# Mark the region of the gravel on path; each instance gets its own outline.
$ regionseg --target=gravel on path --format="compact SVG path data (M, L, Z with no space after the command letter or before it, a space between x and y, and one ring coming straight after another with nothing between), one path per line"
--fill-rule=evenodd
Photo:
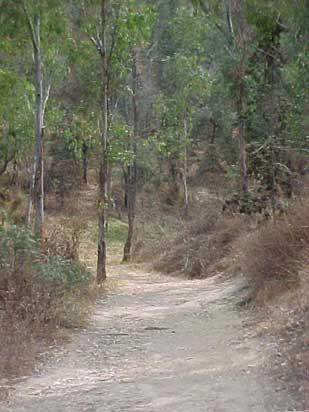
M246 291L246 284L242 277L225 280L219 277L194 281L167 277L145 271L139 267L118 265L114 267L112 277L118 287L98 299L96 310L88 327L78 333L70 344L37 374L18 384L9 403L0 406L2 412L209 412L284 412L297 410L288 389L272 378L269 357L273 348L261 337L257 337L253 330L252 322L253 318L249 311L240 310L237 305Z

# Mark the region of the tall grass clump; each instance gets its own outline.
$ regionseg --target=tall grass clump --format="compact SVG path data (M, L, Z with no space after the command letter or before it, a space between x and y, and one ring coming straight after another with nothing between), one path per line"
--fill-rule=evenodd
M159 257L153 265L155 269L168 274L182 274L187 277L192 278L203 278L215 274L217 270L216 265L229 254L235 240L239 238L245 229L247 224L247 218L240 216L226 217L216 210L209 210L201 216L186 224L182 229L177 237L162 244Z
M286 214L263 225L250 236L245 239L241 261L242 272L251 279L257 293L261 289L265 293L267 288L270 295L277 295L280 289L284 289L296 286L299 281L302 268L308 267L309 261L309 200L307 199L294 205L288 210Z
M61 329L78 325L82 312L81 304L91 297L92 286L91 275L80 263L62 256L48 255L30 231L24 227L9 224L0 228L0 366L0 376L18 374L32 367L36 356L38 342L49 341L57 336L57 332Z

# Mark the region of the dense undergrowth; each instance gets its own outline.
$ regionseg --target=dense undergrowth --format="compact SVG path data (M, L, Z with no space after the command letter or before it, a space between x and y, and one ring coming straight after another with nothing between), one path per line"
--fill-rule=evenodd
M37 240L26 227L9 224L0 227L0 360L0 377L13 375L17 375L31 369L35 365L39 344L48 343L60 337L65 329L81 325L86 313L84 304L89 302L93 292L91 275L80 263L64 255L68 252L68 246L62 248L63 252L62 256L53 254L53 245L48 245L48 241L41 247Z

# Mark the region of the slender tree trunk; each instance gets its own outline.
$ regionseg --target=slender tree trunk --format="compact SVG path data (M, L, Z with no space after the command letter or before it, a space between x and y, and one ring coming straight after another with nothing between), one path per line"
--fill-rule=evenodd
M44 210L44 195L43 154L43 82L42 63L40 45L40 19L38 15L35 15L34 20L34 28L36 43L34 50L35 76L36 107L35 120L35 146L36 144L35 154L36 162L35 160L36 169L35 167L34 190L33 196L34 198L35 215L34 230L35 234L41 239L43 238Z
M211 119L212 129L211 144L215 144L217 132L218 126L215 120L213 119Z
M109 226L109 217L112 207L112 201L111 203L112 195L112 168L110 163L108 162L107 182L107 202L106 221L106 235L108 234ZM108 117L109 119L111 118L109 117Z
M231 7L231 0L225 0L225 5L224 3L225 9L226 19L229 32L229 33L231 37L233 41L234 39L234 30L232 18Z
M244 0L233 0L234 10L235 15L238 20L239 24L238 34L235 38L235 53L239 52L239 62L235 74L236 104L238 127L239 151L239 161L240 183L240 188L243 196L248 195L248 181L247 164L246 141L245 130L244 107L245 88L244 87L244 79L246 67L247 53L247 45L245 21L245 4Z
M238 129L238 134L239 156L239 165L240 183L240 187L242 195L245 196L248 194L248 183L247 160L246 142L245 129L245 121L243 117L243 107L244 89L242 84L242 80L243 79L239 78L236 86L237 90L236 105L237 109Z
M238 124L239 130L239 162L241 181L241 187L242 193L244 196L248 194L248 182L247 161L246 143L245 132L245 126L244 121L240 116L239 121L239 126Z
M36 165L36 155L33 160L31 175L30 180L29 189L29 193L27 206L26 217L26 225L29 226L30 226L31 222L31 217L33 206L34 185L35 181Z
M276 163L278 160L278 153L276 152L277 140L279 132L279 127L280 119L279 121L280 103L279 98L276 92L278 84L280 80L280 67L278 63L280 60L280 53L279 49L280 43L280 37L282 29L280 28L279 24L276 24L269 39L269 42L266 48L266 55L265 78L266 85L265 100L265 106L266 110L265 114L267 131L270 144L269 169L270 183L270 195L273 212L274 213L277 206L277 198L278 194L277 192Z
M97 283L100 284L106 279L106 232L107 220L108 198L108 189L107 185L108 179L108 66L106 50L106 30L107 8L107 0L102 0L101 5L101 48L100 52L101 60L101 154L99 180L99 213L98 249L97 272Z
M127 187L128 201L127 213L128 215L128 230L127 237L124 248L123 262L127 262L131 260L132 239L134 234L135 214L136 192L136 169L135 165L131 165L128 169L128 175L129 175Z
M34 54L35 78L35 152L32 177L31 177L28 207L26 219L26 223L30 225L32 205L34 205L35 214L34 229L35 234L42 240L43 236L44 218L44 180L43 147L43 123L45 107L49 96L50 84L48 87L45 100L43 94L43 72L40 43L40 24L41 24L39 12L37 9L32 20L30 16L25 1L23 1L22 5L26 18L32 42ZM39 5L39 1L35 0L36 9Z
M123 204L125 209L129 208L128 207L128 192L127 188L128 184L128 172L126 167L123 167L123 173L124 187L124 191Z
M83 141L82 150L82 154L83 172L83 183L87 184L88 180L88 155L89 149L87 143L88 142Z
M187 120L187 116L185 113L184 118L184 167L183 174L184 194L184 202L185 216L188 216L189 210L188 189L187 182L188 162L188 149L187 145L188 131Z
M178 168L176 156L172 154L173 155L170 155L168 159L169 171L169 175L171 178L171 193L173 197L177 199L178 198L179 190L178 173Z
M133 135L130 142L130 149L133 153L133 157L132 164L128 166L127 181L126 187L127 199L128 227L127 239L124 248L124 252L123 261L126 262L131 260L132 239L134 234L135 212L136 201L136 197L137 171L136 163L137 149L137 141L139 132L138 103L138 77L137 62L138 50L134 49L132 54L133 56L133 68L132 72L133 80L133 126L134 130Z
M0 176L5 173L10 162L14 160L14 165L16 161L16 152L14 151L15 152L11 155L9 155L8 151L6 154L5 152L3 163L0 167ZM4 141L8 142L9 130L9 124L8 124L4 126L3 125L3 129Z

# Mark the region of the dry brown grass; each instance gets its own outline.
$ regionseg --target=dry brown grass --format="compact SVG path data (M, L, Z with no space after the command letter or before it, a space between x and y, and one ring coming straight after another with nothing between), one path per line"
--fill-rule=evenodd
M0 297L1 301L0 336L1 345L0 354L1 358L0 367L0 376L20 374L33 367L35 357L34 338L48 336L54 328L57 316L55 312L55 301L50 292L45 289L41 283L36 280L33 271L23 265L8 273L1 272L1 290Z
M1 300L0 321L0 376L13 376L22 374L32 369L36 362L36 357L41 346L63 339L65 335L64 331L70 328L84 326L87 316L90 303L94 297L89 289L81 287L69 292L57 283L43 282L36 273L24 266L9 274L9 279L5 280L2 272L0 300Z
M264 300L271 299L272 295L277 295L287 288L291 288L297 285L299 281L299 269L309 264L308 255L305 251L309 249L309 203L308 199L296 204L290 208L287 214L273 221L269 221L258 229L245 239L241 246L242 250L242 254L240 265L244 274L249 277L254 286L257 295L261 290L261 295Z
M252 286L252 293L251 297L262 319L261 323L262 329L277 337L281 353L281 361L289 371L289 378L296 382L300 393L307 394L309 389L309 289L309 199L307 198L293 205L288 211L286 215L277 220L268 222L241 241L237 246L241 251L240 266L243 272L248 278Z
M222 259L228 255L234 242L243 232L246 229L248 218L244 216L224 217L217 211L210 211L202 217L194 221L190 224L186 223L183 228L183 232L173 240L165 242L161 246L161 255L158 261L154 264L154 268L168 274L182 274L191 278L204 277L214 274L217 270L217 265Z
M0 240L5 247L1 252L0 279L0 377L17 376L31 370L36 363L38 353L42 346L49 345L56 341L65 337L64 331L74 327L84 326L90 305L95 297L95 291L89 282L89 276L82 267L72 261L57 257L50 256L38 249L35 242L31 243L31 236L22 237L18 229L13 229L13 235L6 235L5 230L0 233ZM9 242L9 247L5 246L5 242ZM61 249L61 244L56 247Z
M83 248L84 239L87 235L87 224L89 220L96 212L96 202L95 187L86 187L83 193L75 192L66 199L65 208L60 211L52 209L46 217L43 249L37 249L28 236L22 241L21 250L17 247L15 255L9 247L4 254L4 248L0 247L0 399L2 395L1 388L4 379L22 375L31 371L37 364L39 353L52 345L70 338L70 329L85 326L91 306L95 299L96 291L92 281L82 280L83 268L71 273L67 272L61 278L61 265L55 261L64 258L73 265L78 265L79 253ZM14 205L17 215L24 216L23 207L26 202L18 202L18 197ZM43 268L50 259L55 262L55 266L49 261L49 271L43 274L37 268L36 263ZM18 223L24 219L17 219L11 212L12 206L5 215L10 217L13 222ZM0 231L0 242L4 241L6 236L5 231ZM5 219L5 224L1 229L9 228L9 221ZM75 276L82 281L75 283ZM13 238L7 240L14 243Z

